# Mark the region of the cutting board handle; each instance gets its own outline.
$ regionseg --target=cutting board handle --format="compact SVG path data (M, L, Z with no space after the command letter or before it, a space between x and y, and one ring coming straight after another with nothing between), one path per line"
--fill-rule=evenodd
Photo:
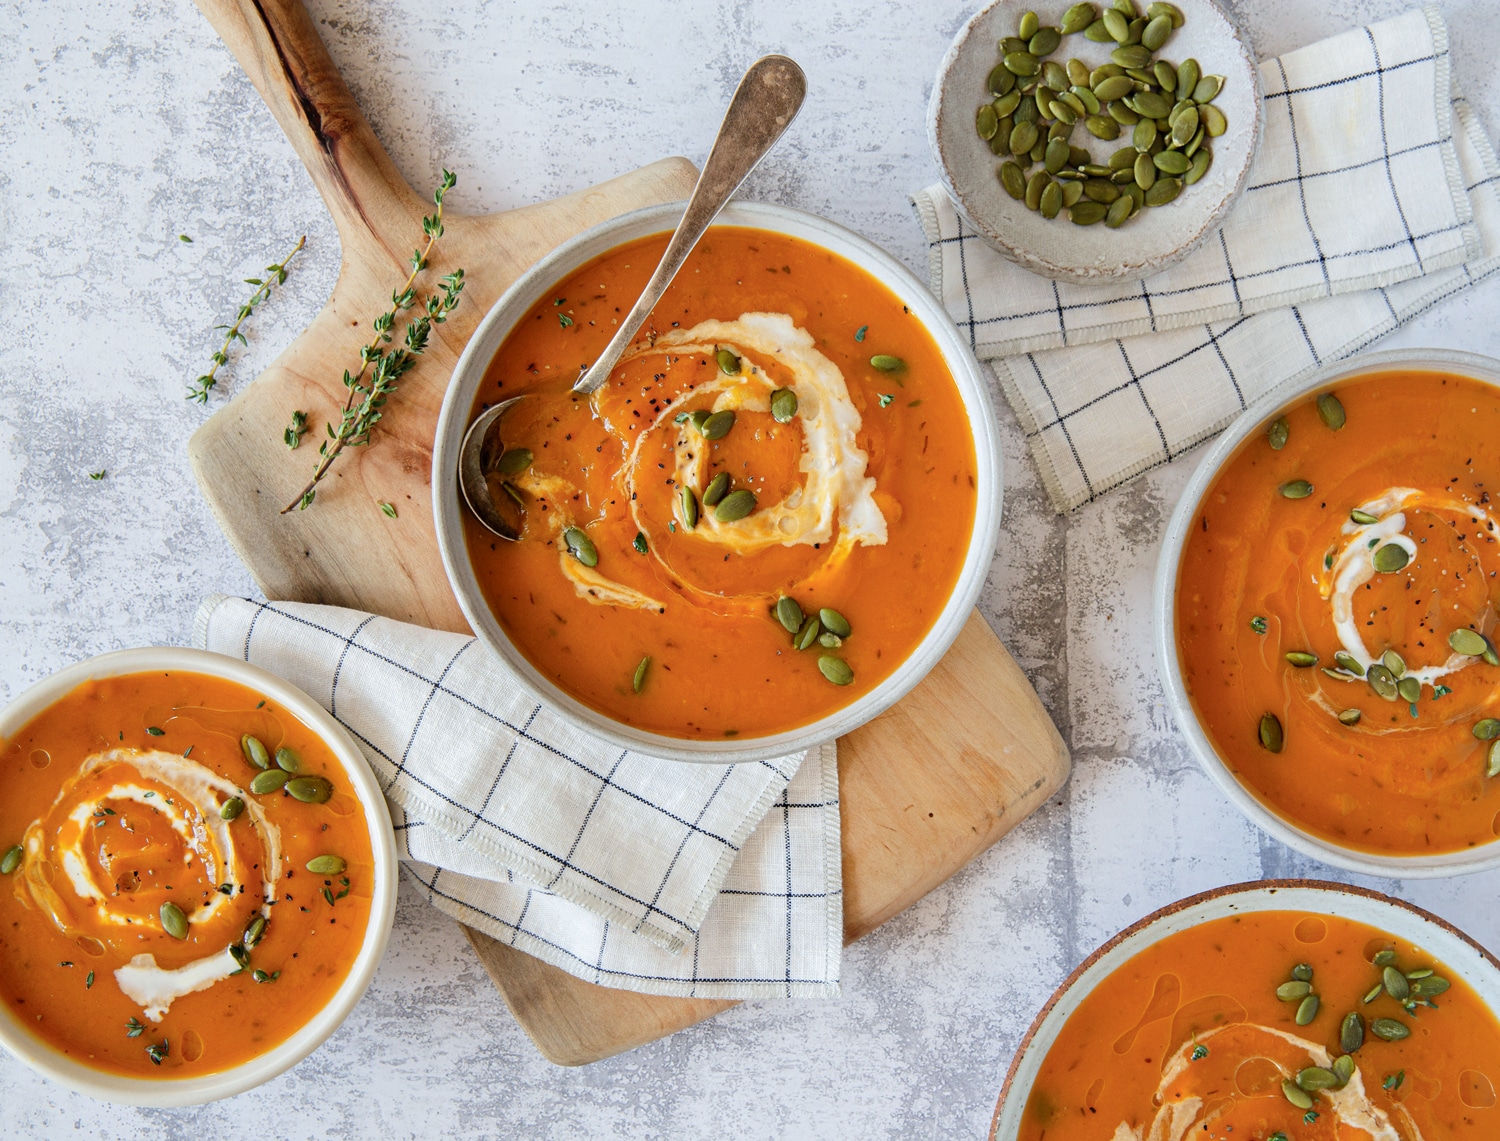
M353 240L371 233L397 261L405 261L412 232L419 232L424 202L403 179L377 138L331 59L301 0L194 0L253 83L298 154L333 217L347 252Z

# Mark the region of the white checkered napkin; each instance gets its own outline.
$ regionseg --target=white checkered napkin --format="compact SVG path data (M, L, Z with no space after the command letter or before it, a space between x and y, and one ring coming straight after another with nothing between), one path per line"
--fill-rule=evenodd
M832 747L767 762L693 766L625 751L588 734L526 696L507 669L469 637L442 633L341 608L214 597L202 604L195 623L194 644L258 664L308 692L351 731L390 801L402 857L439 908L589 980L656 993L730 997L837 993L842 915L836 769Z
M1429 7L1342 34L1261 64L1265 133L1244 194L1224 226L1183 262L1148 279L1083 286L1056 282L1029 273L988 246L938 186L912 196L927 238L933 287L982 359L1090 343L1213 322L1339 294L1388 286L1479 258L1479 243L1453 143L1448 35L1437 9ZM1128 243L1128 226L1118 237Z
M1454 102L1458 156L1481 245L1480 257L1457 267L1426 274L1388 287L1359 291L1206 325L991 361L1023 428L1055 508L1065 512L1092 500L1144 470L1169 461L1221 430L1254 399L1281 385L1291 386L1325 363L1347 358L1434 304L1500 271L1500 166L1473 110L1461 100Z

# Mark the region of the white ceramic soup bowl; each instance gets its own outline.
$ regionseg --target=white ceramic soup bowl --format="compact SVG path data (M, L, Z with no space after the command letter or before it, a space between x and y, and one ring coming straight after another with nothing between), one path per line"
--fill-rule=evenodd
M985 377L974 355L941 305L905 266L860 235L816 215L772 204L733 202L720 213L718 225L756 228L796 237L837 254L876 278L908 306L937 344L961 394L976 456L977 501L974 525L958 581L933 626L905 661L874 689L830 715L795 729L765 736L698 741L649 732L611 718L578 701L541 674L507 636L484 599L469 561L457 480L458 454L474 400L492 357L520 319L558 281L588 261L623 243L673 229L682 213L682 203L645 208L602 223L567 242L526 272L495 304L473 334L456 367L440 413L435 443L432 479L437 536L450 583L475 635L537 698L612 743L652 755L681 761L724 764L781 756L845 734L871 720L915 687L949 648L974 608L994 553L1001 513L1002 464L994 411Z
M342 767L344 784L354 791L364 811L374 865L374 889L369 919L359 954L333 997L286 1040L241 1065L212 1073L182 1078L134 1078L93 1069L69 1058L28 1030L9 1008L0 1008L0 1046L44 1077L92 1097L113 1103L161 1107L196 1105L239 1094L272 1079L308 1056L340 1026L366 991L386 947L394 919L398 870L392 826L385 799L368 765L347 731L306 693L255 665L215 653L187 648L154 647L122 650L101 655L61 670L28 689L0 711L0 743L12 736L34 717L85 681L158 670L199 673L236 682L260 693L295 716L325 742Z
M1061 984L1036 1017L1013 1057L992 1123L991 1141L1013 1141L1018 1135L1026 1104L1040 1069L1068 1019L1091 993L1128 960L1164 939L1207 922L1231 916L1273 911L1298 911L1337 916L1372 926L1418 947L1464 979L1492 1011L1500 1010L1500 962L1475 940L1433 914L1397 899L1356 886L1313 880L1268 880L1218 888L1168 905L1123 930L1090 955Z
M1397 370L1444 372L1465 376L1494 387L1500 400L1500 361L1474 354L1436 349L1417 349L1370 353L1320 369L1301 381L1274 390L1253 403L1209 448L1187 486L1168 525L1154 581L1154 647L1169 710L1207 774L1231 802L1257 826L1290 847L1332 865L1378 877L1429 878L1470 873L1500 867L1500 842L1492 842L1461 851L1407 856L1386 855L1345 847L1304 829L1274 811L1235 777L1200 723L1185 684L1176 640L1176 595L1183 552L1203 497L1244 440L1263 432L1284 408L1305 401L1310 394L1372 374Z

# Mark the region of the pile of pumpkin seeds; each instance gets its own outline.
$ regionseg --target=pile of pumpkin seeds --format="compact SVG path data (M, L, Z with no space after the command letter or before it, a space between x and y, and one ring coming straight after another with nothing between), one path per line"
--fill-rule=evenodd
M250 791L257 795L266 795L282 789L294 798L305 803L325 803L332 797L333 785L323 776L301 774L301 761L295 751L285 745L277 749L273 759L262 742L255 735L247 734L241 737L241 748L248 762L259 771L250 783ZM240 797L230 797L220 808L220 816L227 820L234 820L244 808Z
M976 131L996 155L1011 155L997 170L1006 192L1050 220L1066 209L1072 223L1117 228L1147 207L1164 206L1206 174L1213 160L1208 140L1225 134L1228 120L1214 102L1224 87L1225 76L1203 74L1194 58L1176 65L1155 56L1185 19L1173 3L1152 2L1141 16L1134 0L1116 0L1101 12L1093 2L1078 3L1067 9L1059 26L1043 26L1034 10L1021 16L1016 35L1000 40L1001 61L988 75L990 100L976 109ZM1075 57L1062 64L1048 58L1075 32L1099 44L1115 43L1110 62L1094 69ZM1128 130L1131 143L1098 164L1088 150L1070 142L1080 122L1089 135L1112 142Z
M824 607L814 614L805 615L799 603L789 596L780 596L772 612L773 616L791 636L793 647L799 651L805 651L816 645L829 650L837 650L852 633L852 627L846 618L835 609ZM844 659L832 653L819 655L818 669L829 683L841 686L851 684L854 679L853 670Z

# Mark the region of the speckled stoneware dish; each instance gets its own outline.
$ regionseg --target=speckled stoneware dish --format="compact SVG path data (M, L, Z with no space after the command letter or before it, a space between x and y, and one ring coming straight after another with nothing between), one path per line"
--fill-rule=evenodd
M1500 841L1456 852L1413 856L1384 855L1343 847L1303 829L1273 811L1236 778L1199 722L1187 691L1176 644L1176 591L1183 553L1202 498L1242 442L1265 429L1284 408L1304 400L1310 393L1365 375L1396 370L1447 372L1469 377L1500 390L1500 361L1474 354L1428 349L1371 353L1321 369L1294 386L1276 390L1259 399L1212 444L1188 484L1167 527L1154 582L1154 646L1170 712L1206 772L1236 808L1259 827L1286 845L1337 867L1376 876L1403 878L1428 878L1470 873L1500 867Z
M623 243L674 229L681 215L683 203L649 207L620 216L580 234L531 268L499 299L474 332L454 372L437 424L432 478L437 535L448 578L467 619L480 641L512 669L520 682L553 708L617 745L674 760L720 764L782 756L843 735L868 722L914 688L948 650L972 612L992 560L1001 515L1002 464L993 405L977 360L938 301L901 263L863 237L816 215L772 204L732 202L719 214L717 225L752 227L789 235L833 252L876 278L910 308L937 345L955 381L967 413L967 424L952 427L971 433L975 449L977 498L975 521L959 578L940 615L916 649L886 680L854 702L811 724L769 736L698 741L652 733L610 718L573 698L538 671L511 641L484 600L468 558L456 476L459 450L475 397L492 357L516 324L542 294L581 265Z
M1472 938L1433 914L1397 899L1359 887L1315 880L1268 880L1223 887L1170 904L1122 931L1093 953L1069 975L1039 1012L1014 1055L992 1123L991 1141L1016 1141L1029 1094L1050 1049L1072 1013L1106 978L1136 955L1164 939L1207 922L1232 916L1272 911L1298 911L1337 916L1372 926L1414 945L1462 976L1491 1010L1500 1010L1500 962Z
M1004 255L1029 270L1048 277L1085 284L1146 276L1180 261L1220 225L1240 195L1259 144L1263 94L1252 48L1236 23L1212 0L1175 0L1186 20L1157 54L1175 64L1195 57L1204 73L1226 76L1225 87L1215 101L1228 120L1228 131L1211 143L1215 160L1206 175L1167 206L1144 210L1115 231L1100 223L1083 227L1069 222L1066 210L1051 222L1008 195L996 176L1004 157L994 155L974 127L977 108L989 100L987 76L1000 61L999 40L1015 35L1021 15L1036 10L1043 25L1058 26L1069 0L995 0L972 17L956 37L940 67L929 106L928 135L950 195L976 231ZM1050 58L1061 64L1076 56L1092 69L1108 62L1113 43L1093 43L1080 33L1068 35ZM1079 124L1072 134L1071 144L1088 148L1101 165L1130 140L1128 128L1112 143L1094 137Z
M0 1047L45 1077L94 1098L120 1104L163 1107L198 1105L245 1092L279 1075L313 1052L341 1025L363 996L383 955L394 921L398 868L392 826L386 802L367 762L345 728L302 690L251 663L205 651L185 648L156 647L121 650L95 657L59 671L24 692L0 712L0 742L17 732L33 717L88 680L159 670L204 674L238 683L266 696L313 731L337 759L364 812L374 867L374 889L363 943L342 984L322 1010L306 1012L307 1021L284 1041L239 1066L191 1077L147 1080L90 1068L67 1056L29 1031L8 1008L0 1008Z

